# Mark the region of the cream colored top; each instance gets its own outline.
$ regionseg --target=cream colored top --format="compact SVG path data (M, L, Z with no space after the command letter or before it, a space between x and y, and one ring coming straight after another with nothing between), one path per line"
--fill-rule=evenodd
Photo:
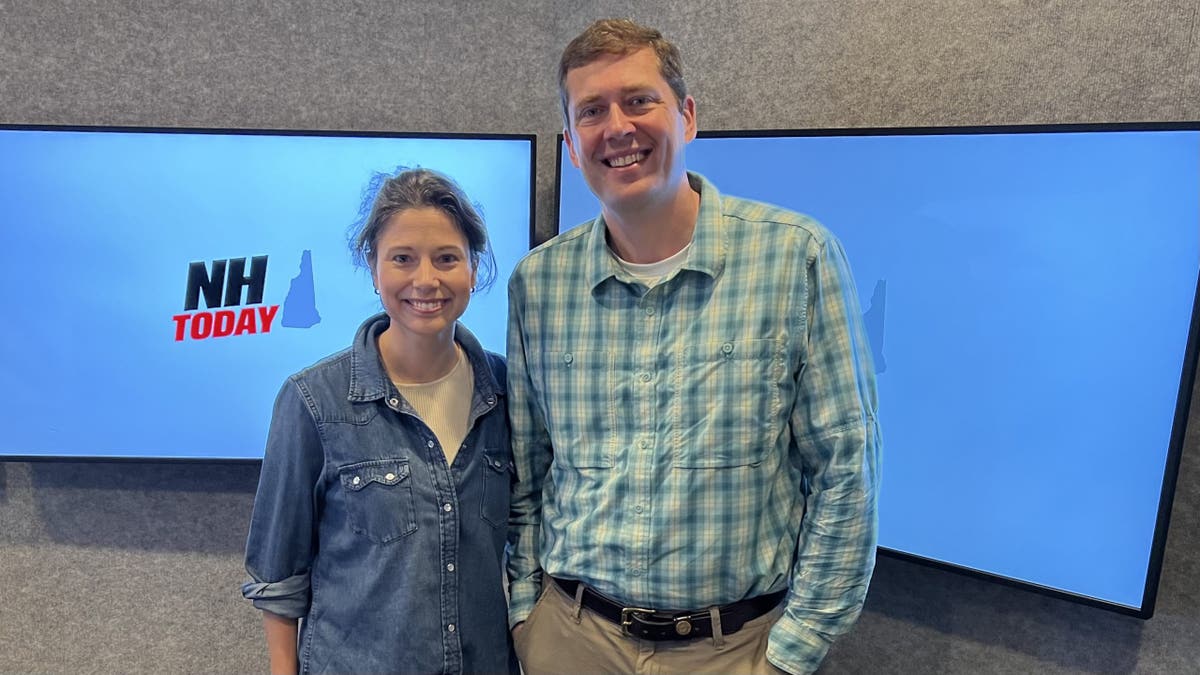
M462 349L455 343L458 361L448 374L433 382L417 384L396 384L397 389L412 406L433 432L441 445L448 465L452 465L459 449L467 435L474 381L472 368Z

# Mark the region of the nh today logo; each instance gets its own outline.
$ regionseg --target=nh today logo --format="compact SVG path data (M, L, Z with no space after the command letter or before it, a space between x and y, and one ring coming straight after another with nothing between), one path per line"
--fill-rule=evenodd
M266 284L268 255L250 257L247 273L247 257L211 261L208 266L201 260L189 263L185 290L184 313L173 315L175 341L182 341L189 337L194 340L270 332L281 305L262 305ZM283 305L283 315L280 324L286 327L308 328L321 321L315 306L311 253L306 249L302 254L299 274L293 278ZM207 310L199 310L199 301L202 296Z

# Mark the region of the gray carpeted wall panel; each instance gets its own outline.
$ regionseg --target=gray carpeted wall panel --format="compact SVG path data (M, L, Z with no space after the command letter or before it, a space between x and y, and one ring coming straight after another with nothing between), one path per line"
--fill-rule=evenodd
M1199 0L958 1L762 0L753 3L517 2L233 2L169 1L0 2L0 122L538 133L538 225L543 237L553 230L554 135L560 127L554 69L559 49L593 17L628 14L659 27L682 46L702 129L1079 122L1200 119L1200 46L1197 39ZM235 591L242 577L240 551L258 469L246 465L65 463L0 463L0 672L245 672L264 669L265 659L256 615ZM825 672L965 673L1200 672L1200 477L1194 428L1185 453L1157 616L1145 622L890 559L882 559L862 621L831 653ZM63 397L64 411L87 397ZM85 390L101 395L102 383L86 383Z
M1192 8L1191 15L1187 19L1190 29L1188 47L1180 76L1181 85L1177 95L1180 118L1194 120L1200 119L1200 2Z

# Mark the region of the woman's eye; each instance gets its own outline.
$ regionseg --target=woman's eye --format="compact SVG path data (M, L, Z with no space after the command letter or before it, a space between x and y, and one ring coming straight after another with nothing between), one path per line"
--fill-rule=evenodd
M410 257L405 254L398 254L393 256L392 261L398 264L404 264L410 261Z

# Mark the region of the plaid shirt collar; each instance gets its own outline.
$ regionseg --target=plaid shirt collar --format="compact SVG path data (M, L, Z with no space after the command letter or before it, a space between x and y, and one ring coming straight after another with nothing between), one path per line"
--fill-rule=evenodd
M687 176L691 188L700 193L700 207L693 235L691 252L681 269L696 271L715 279L720 275L724 267L728 242L727 230L724 223L720 193L711 182L698 173L688 172ZM602 213L594 219L589 235L585 274L593 291L608 279L613 278L628 284L637 283L620 266L607 243L606 223Z

